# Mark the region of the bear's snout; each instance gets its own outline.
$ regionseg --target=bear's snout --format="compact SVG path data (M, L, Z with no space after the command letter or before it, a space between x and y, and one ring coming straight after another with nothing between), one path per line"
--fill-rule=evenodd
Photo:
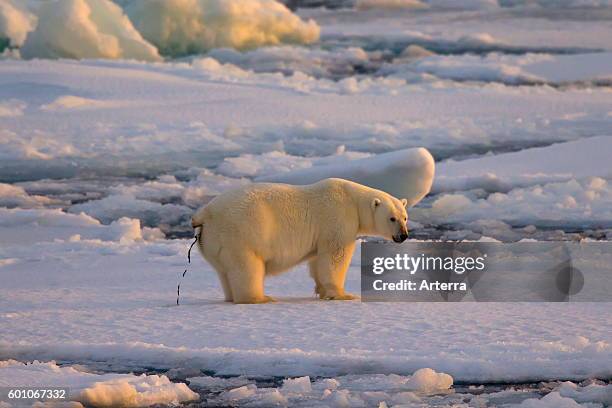
M393 241L397 243L401 243L405 241L408 237L408 236L407 232L401 232L400 234L393 236Z

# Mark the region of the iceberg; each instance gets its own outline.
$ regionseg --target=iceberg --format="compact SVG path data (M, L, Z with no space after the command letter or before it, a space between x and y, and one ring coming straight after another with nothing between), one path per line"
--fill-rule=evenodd
M398 198L407 198L409 207L413 206L429 193L433 182L435 171L434 159L426 148L414 148L395 151L361 159L351 160L345 163L337 163L293 171L278 175L256 178L256 182L277 182L300 185L311 184L323 179L333 177L346 179L384 191Z

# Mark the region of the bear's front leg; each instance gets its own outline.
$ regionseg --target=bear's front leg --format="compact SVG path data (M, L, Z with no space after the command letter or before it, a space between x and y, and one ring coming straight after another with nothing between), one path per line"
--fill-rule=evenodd
M350 244L330 251L319 252L316 259L313 263L314 267L311 271L314 275L317 285L316 290L320 298L326 300L352 300L357 298L356 296L345 292L344 289L346 275L355 247L355 241Z
M314 258L309 261L309 269L310 275L313 279L315 283L315 294L321 298L325 297L324 296L324 289L319 279L318 274L317 266L318 258Z

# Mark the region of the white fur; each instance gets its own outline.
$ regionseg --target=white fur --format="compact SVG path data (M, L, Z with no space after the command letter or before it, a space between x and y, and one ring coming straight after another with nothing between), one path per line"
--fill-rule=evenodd
M264 276L278 274L304 261L309 261L310 271L316 285L315 289L321 299L353 299L353 296L344 292L345 275L354 250L356 237L361 235L378 236L399 241L406 238L406 200L400 200L382 191L342 179L326 179L314 184L303 186L268 183L257 183L224 193L214 199L194 215L191 225L201 228L199 247L205 259L216 269L225 294L225 300L237 303L263 303L272 299L264 295Z

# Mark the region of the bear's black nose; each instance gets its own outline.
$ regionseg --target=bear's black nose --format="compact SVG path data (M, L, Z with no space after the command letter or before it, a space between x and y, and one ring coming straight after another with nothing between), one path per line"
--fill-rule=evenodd
M408 237L407 233L402 233L399 235L393 236L393 241L397 243L400 243L405 241Z

